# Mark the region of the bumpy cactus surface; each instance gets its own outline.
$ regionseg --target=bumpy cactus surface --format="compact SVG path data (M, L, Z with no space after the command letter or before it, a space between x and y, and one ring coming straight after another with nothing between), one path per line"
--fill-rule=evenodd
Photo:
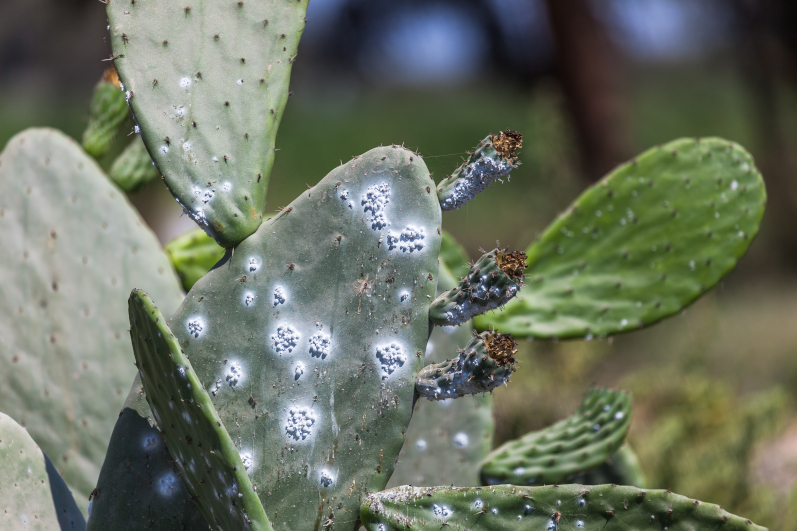
M76 500L84 511L102 465L111 431L135 373L127 331L130 327L123 295L139 285L162 299L164 310L174 311L182 299L180 287L157 240L125 198L75 142L55 130L33 128L12 138L0 156L0 232L4 241L0 261L4 280L0 285L0 365L0 409L21 423L48 456L76 494Z
M615 170L583 194L527 249L528 263L525 286L521 294L501 312L475 318L478 327L493 327L513 335L552 338L597 337L634 330L675 314L711 288L734 267L757 233L766 200L764 183L749 154L738 145L718 138L679 140L651 149Z
M89 111L89 122L83 136L83 147L91 156L100 157L108 153L118 136L130 120L130 115L124 92L121 91L121 84L115 69L111 66L105 72L102 78L95 88Z
M159 172L153 164L149 154L140 136L136 135L133 139L113 163L109 170L109 177L118 187L127 192L135 192L151 181L159 176Z
M287 101L289 76L305 21L307 0L271 2L226 2L176 3L169 0L150 0L136 2L110 1L107 10L116 67L143 138L170 190L191 217L224 247L236 245L256 230L264 212L267 186L274 157L276 132Z
M520 487L504 485L484 488L454 488L446 487L424 488L400 487L371 495L362 506L362 520L368 531L378 531L460 529L486 530L491 529L516 530L543 529L549 531L583 529L587 530L620 531L631 529L645 531L690 531L696 529L721 529L725 531L766 531L749 521L729 513L716 505L703 503L663 490L642 490L634 487L607 485L596 486L568 485L541 487Z
M506 483L522 485L539 484L551 484L573 480L576 473L597 467L619 448L623 442L630 426L631 416L631 397L623 391L593 388L585 396L577 412L571 416L543 430L529 433L517 440L506 443L489 454L482 465L481 476L484 483L492 485Z
M213 239L200 229L194 229L170 241L164 248L186 291L190 290L193 285L201 278L218 262L223 258L225 252Z
M137 363L150 407L186 484L194 496L206 520L224 529L251 529L255 531L271 531L271 526L247 474L253 463L250 456L239 453L217 414L209 395L200 383L188 359L183 353L177 340L168 327L163 316L143 291L134 289L129 298L131 333Z
M0 413L0 528L7 530L22 529L36 531L82 531L85 527L85 521L66 485L53 466L24 428L7 415Z
M646 479L637 455L626 440L604 463L593 469L586 471L581 475L577 477L577 483L592 485L605 484L614 484L635 486L642 488L646 486Z

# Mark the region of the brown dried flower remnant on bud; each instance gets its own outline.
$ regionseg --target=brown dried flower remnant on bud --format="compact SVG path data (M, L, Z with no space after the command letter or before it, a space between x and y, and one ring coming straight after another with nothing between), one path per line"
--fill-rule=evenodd
M113 85L118 88L121 88L121 83L116 70L115 67L112 66L105 70L102 77L102 81Z
M522 148L522 136L519 132L507 129L507 130L496 135L489 135L494 148L499 155L508 162L513 163L517 160L516 151Z
M521 251L514 251L507 254L504 249L496 253L496 262L500 269L511 278L516 279L520 278L522 283L522 279L524 272L527 267L527 255Z
M488 331L482 340L489 356L501 366L513 366L515 362L514 356L517 352L517 344L512 335L499 333L494 331Z

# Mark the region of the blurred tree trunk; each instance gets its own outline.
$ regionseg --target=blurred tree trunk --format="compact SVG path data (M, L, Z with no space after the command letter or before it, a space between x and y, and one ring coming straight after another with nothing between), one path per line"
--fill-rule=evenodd
M605 28L592 11L589 0L545 0L555 45L557 75L564 93L569 111L576 127L585 174L593 182L631 155L631 148L627 128L627 107L623 90L623 57L611 40Z

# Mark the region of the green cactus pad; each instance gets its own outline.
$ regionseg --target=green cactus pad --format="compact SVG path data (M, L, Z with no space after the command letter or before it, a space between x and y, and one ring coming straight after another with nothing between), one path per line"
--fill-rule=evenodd
M477 328L493 327L512 335L551 338L599 337L634 330L673 315L705 293L734 268L758 232L766 200L765 185L749 154L738 145L718 138L676 140L646 152L618 168L579 197L527 251L529 263L524 291L501 312L476 318Z
M359 515L359 507L366 494L384 488L396 461L412 411L415 381L429 336L428 306L436 289L441 213L427 167L414 152L395 146L374 149L338 167L244 240L230 257L196 283L179 310L169 322L240 451L253 462L249 472L273 526L280 530L319 529L352 530Z
M460 350L458 355L450 359L424 367L416 379L416 390L421 397L436 401L489 392L507 381L515 369L516 344L512 336L488 331L480 334L475 334L464 348Z
M529 433L517 440L508 442L491 452L485 459L481 467L481 477L484 484L492 485L506 483L521 485L540 484L553 484L572 480L576 474L599 466L621 446L629 429L631 420L631 396L624 392L606 389L593 388L585 395L578 410L571 416L543 430Z
M0 408L25 426L76 495L77 504L86 511L89 495L96 483L114 425L135 372L127 332L129 328L125 299L133 287L142 287L159 296L168 312L176 309L182 299L180 286L158 241L123 195L105 176L94 161L72 140L54 130L33 128L12 138L0 156L0 240L3 249L0 260L3 278L0 289Z
M23 529L37 531L82 531L85 527L85 521L70 492L50 461L42 452L24 428L8 416L0 412L0 528L7 530Z
M457 210L494 182L507 175L517 164L517 157L515 153L522 145L522 136L517 132L508 130L497 135L489 135L480 142L467 161L462 164L453 174L439 183L437 191L442 209L446 211Z
M461 244L455 240L451 234L443 229L440 256L441 265L444 265L454 277L463 277L467 275L470 265L470 260L467 252ZM454 284L445 289L452 289L456 287L457 283Z
M224 257L225 251L209 236L201 229L194 229L170 241L164 248L173 266L182 282L183 288L187 291L217 263Z
M257 531L271 531L271 526L247 474L248 464L244 462L217 414L209 395L200 382L161 313L143 291L134 289L129 298L131 338L147 401L185 483L197 499L198 504L207 521L216 524L222 529L251 529Z
M438 531L442 529L465 529L474 531L500 529L504 530L591 531L658 531L665 529L672 531L720 530L725 531L767 531L762 527L729 513L717 505L701 502L663 490L642 490L635 487L604 485L597 486L567 485L540 487L521 487L503 485L483 488L461 488L445 487L423 488L400 487L371 495L362 506L362 521L368 531Z
M470 269L467 275L462 279L457 287L440 295L432 302L429 312L431 321L438 326L449 326L461 324L476 316L503 306L517 294L523 285L523 271L526 265L526 255L521 252L506 253L504 249L496 248L482 256Z
M170 0L149 0L136 2L110 1L107 9L115 62L144 140L170 190L191 217L225 248L236 245L256 230L264 212L267 186L274 158L276 133L287 100L290 72L305 23L307 0L272 2L247 1L176 3Z
M576 478L578 483L591 485L604 484L613 484L634 486L642 488L646 486L645 476L636 454L627 441L626 441L604 463L593 469L587 471Z
M153 164L149 154L140 136L136 134L130 143L113 163L109 171L109 176L114 183L126 192L133 193L160 175L157 169Z
M114 68L110 67L106 71L100 81L95 87L93 97L91 102L88 126L83 135L83 148L94 157L100 157L108 152L131 115L127 105L125 94L121 87L118 76Z
M387 487L403 485L426 486L441 485L476 486L480 485L478 466L491 449L494 424L492 415L493 399L491 394L487 393L442 401L417 400L396 467ZM426 363L439 363L456 353L471 340L473 328L468 322L458 327L435 327L428 342L425 354ZM458 281L446 268L442 259L446 245L446 233L444 230L437 290L438 294L457 286ZM467 273L467 258L455 262L464 263Z
M145 396L138 374L117 421L95 491L93 491L87 526L87 531L106 531L111 523L113 531L138 531L143 529L157 531L208 531L208 524L195 503L169 453L163 435L158 429Z

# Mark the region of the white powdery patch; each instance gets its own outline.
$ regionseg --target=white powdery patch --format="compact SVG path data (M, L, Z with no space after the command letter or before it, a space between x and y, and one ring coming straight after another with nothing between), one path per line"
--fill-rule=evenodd
M312 356L315 357L325 358L330 352L331 344L330 337L322 332L318 332L312 336L309 341L309 351Z
M304 373L305 371L305 367L304 363L300 362L297 362L294 372L294 380L298 380Z
M469 443L469 438L467 434L463 432L458 432L454 437L453 442L455 447L460 448L466 448Z
M225 182L222 186L222 190L223 192L227 192L231 191L232 187L232 184L229 182Z
M243 380L244 376L243 370L239 362L231 362L228 367L225 373L225 378L231 388L237 387L239 383Z
M419 439L416 443L415 445L417 450L420 451L425 451L427 447L427 443L424 439Z
M298 406L290 408L285 430L287 435L297 441L304 440L311 435L316 419L314 412L310 408Z
M402 291L400 295L400 302L406 302L410 299L410 295L409 292L405 291Z
M250 291L246 291L248 292L244 292L242 296L242 300L245 306L249 307L253 305L255 301L255 294Z
M381 346L376 349L376 356L380 363L383 371L382 379L387 379L393 372L404 364L407 359L400 346L394 342L389 345Z
M365 213L370 213L370 221L372 230L380 230L387 226L387 221L384 215L384 207L389 203L390 193L390 187L388 183L383 183L378 185L370 186L363 195L361 201Z
M444 192L440 207L445 211L456 210L468 202L494 182L507 174L513 169L512 165L502 159L498 160L483 156L477 160L465 166L455 182L453 189L449 188Z
M252 456L248 453L241 453L240 455L242 463L247 472L252 469L252 468L254 464Z
M159 494L165 497L169 497L177 491L178 487L177 479L173 473L169 472L159 478L156 483L156 488Z
M256 272L259 268L261 264L259 258L255 257L249 257L247 260L246 270L251 273Z
M154 435L150 435L145 437L142 445L145 450L149 450L156 447L158 444L158 436Z
M433 504L432 509L435 517L440 518L447 518L451 516L453 512L450 508L444 505Z
M411 253L415 251L420 251L423 249L425 236L423 228L417 229L411 226L409 226L398 235L388 232L387 239L390 251L398 247L402 252Z
M203 320L199 317L195 317L188 320L187 324L187 328L189 335L195 338L199 338L203 333L205 329L205 324Z
M284 324L278 327L276 333L271 335L272 345L275 352L279 354L286 353L291 353L298 343L300 336L290 325Z
M322 487L329 487L334 484L335 480L334 474L330 471L325 469L320 472L319 478L319 482Z
M275 288L273 296L274 296L273 306L276 307L281 304L285 304L287 297L285 290L279 286Z
M186 77L187 78L182 78L180 81L180 87L183 88L188 88L190 87L192 83L191 79Z

